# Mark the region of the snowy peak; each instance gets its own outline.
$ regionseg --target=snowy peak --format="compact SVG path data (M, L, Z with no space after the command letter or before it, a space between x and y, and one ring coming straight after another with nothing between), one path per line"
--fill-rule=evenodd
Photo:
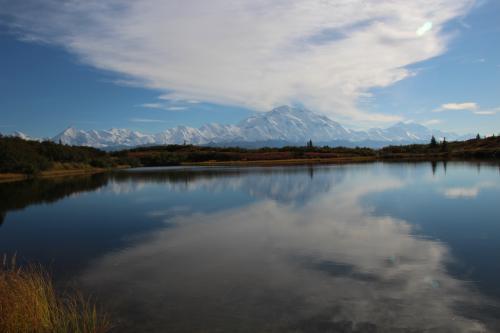
M75 145L90 146L98 148L102 148L114 146L133 146L151 144L155 142L152 136L144 134L127 129L118 129L114 128L109 130L88 130L90 131L79 130L72 127L69 127L59 134L52 138L52 141L70 145Z
M31 137L24 133L19 131L16 131L12 133L11 136L14 137L20 138L24 140L31 140Z
M400 122L384 130L383 131L385 136L389 136L391 140L410 141L416 141L429 140L433 135L441 139L446 136L449 136L450 139L455 139L459 137L453 133L446 133L436 130L432 130L420 124L412 122Z
M222 144L226 145L248 143L254 146L265 145L270 142L283 142L293 145L300 145L310 140L319 144L353 144L357 143L370 146L409 143L427 142L433 135L440 139L446 136L450 140L459 139L456 135L430 129L420 124L400 122L387 128L375 128L364 131L356 131L347 129L337 122L327 117L301 107L280 106L268 112L256 114L245 119L235 125L207 124L197 128L185 126L177 126L156 134L146 134L126 129L95 130L85 131L69 127L51 140L65 144L91 146L101 148L163 144L181 144L185 143L198 145L209 144Z
M42 141L42 140L38 138L32 137L20 131L15 131L10 134L6 134L6 136L14 137L19 138L24 140L35 141Z
M311 139L315 141L319 141L340 140L347 139L349 132L338 123L326 117L303 108L297 108L286 106L281 106L270 111L246 119L238 124L246 138L251 141L268 140L283 140L293 142L302 142Z

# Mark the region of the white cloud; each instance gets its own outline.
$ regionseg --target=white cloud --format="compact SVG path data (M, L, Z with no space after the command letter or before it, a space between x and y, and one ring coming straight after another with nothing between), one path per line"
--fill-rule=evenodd
M181 106L170 106L165 108L167 109L165 110L174 111L181 111L187 109L187 107Z
M9 24L22 32L24 37L62 45L86 63L99 68L123 74L127 82L131 80L142 86L158 90L175 99L204 101L267 110L278 105L300 102L306 106L342 120L381 122L393 121L398 117L364 112L358 108L358 100L373 88L387 86L415 74L405 66L443 54L450 37L440 29L449 20L463 17L475 0L425 0L417 1L395 0L391 1L367 0L336 1L290 0L253 0L131 1L103 0L73 1L45 0L42 6L39 1L29 0L18 2L13 0L1 9Z
M131 118L130 120L131 122L144 123L164 123L167 121L157 119L141 118Z
M423 125L429 126L433 125L437 125L442 123L442 121L438 119L431 119L429 120L428 120L424 122L423 121Z
M433 110L433 112L456 111L469 111L477 115L494 115L500 112L500 107L496 108L488 109L482 109L477 103L473 102L465 102L463 103L449 103L441 105L440 107Z
M141 106L139 107L154 109L158 109L170 111L180 111L185 110L188 108L185 106L172 106L167 104L169 103L146 103L138 105ZM187 101L185 102L188 103L193 104Z
M418 36L422 36L424 35L431 30L433 26L432 22L430 22L428 21L419 28L416 32L416 33Z
M489 110L485 111L478 111L474 112L474 114L481 115L493 115L497 113L498 112L496 112L492 110Z
M476 110L480 107L476 104L478 103L470 102L465 102L461 103L449 103L441 105L441 107L433 111L437 112L455 110L466 110L471 111Z
M500 108L492 108L494 109L480 110L474 111L473 113L477 115L494 115L500 113Z
M164 105L160 103L143 103L145 104L141 104L138 106L145 108L161 109L164 108Z

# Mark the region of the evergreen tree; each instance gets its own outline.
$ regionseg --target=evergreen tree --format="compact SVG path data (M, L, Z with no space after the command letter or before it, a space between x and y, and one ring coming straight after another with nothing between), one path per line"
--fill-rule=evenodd
M437 145L437 141L435 137L433 135L430 142L430 146L432 147L436 147Z
M476 140L480 140L481 138L479 132L476 137Z
M448 149L448 144L445 137L444 136L442 143L442 151L447 151Z

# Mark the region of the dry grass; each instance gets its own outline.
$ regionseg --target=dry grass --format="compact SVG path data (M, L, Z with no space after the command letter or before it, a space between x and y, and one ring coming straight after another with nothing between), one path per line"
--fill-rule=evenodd
M99 312L95 305L80 295L60 295L56 292L49 274L41 266L31 265L25 268L19 268L15 262L15 257L8 261L5 255L0 265L0 332L9 333L103 333L111 331L111 325L107 316Z

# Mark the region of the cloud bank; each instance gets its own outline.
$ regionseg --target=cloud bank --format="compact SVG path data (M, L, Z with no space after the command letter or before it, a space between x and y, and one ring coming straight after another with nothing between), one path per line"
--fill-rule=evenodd
M440 55L445 51L449 37L441 29L447 21L464 16L475 0L427 0L415 1L341 0L331 1L297 0L212 0L166 1L162 0L140 1L95 0L62 2L57 0L33 1L0 0L0 21L18 32L24 39L58 44L75 54L83 63L119 74L141 86L158 90L162 96L173 99L193 100L247 107L264 111L282 104L301 103L308 107L341 119L361 121L394 121L398 117L361 111L357 106L359 99L370 95L370 89L388 86L413 74L406 66Z

